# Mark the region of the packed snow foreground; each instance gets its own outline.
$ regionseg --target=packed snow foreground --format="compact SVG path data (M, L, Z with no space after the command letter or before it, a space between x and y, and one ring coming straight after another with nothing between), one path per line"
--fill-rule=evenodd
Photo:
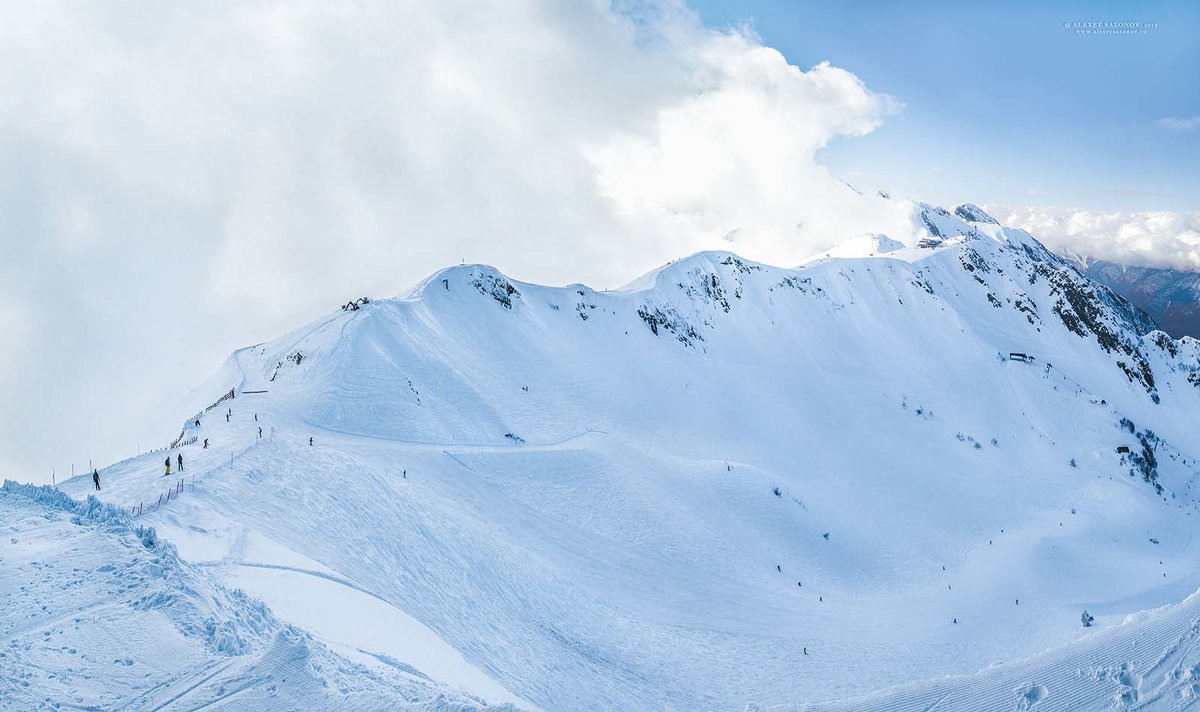
M236 352L163 429L192 445L153 452L103 468L100 497L85 504L10 484L0 494L0 696L19 707L43 705L195 709L220 701L258 709L511 705L523 709L1102 709L1107 707L1179 708L1200 695L1200 342L1170 339L1144 315L1018 230L1003 228L973 205L950 211L918 205L924 235L911 244L879 235L861 238L793 270L705 252L660 268L620 291L519 283L486 266L462 266L436 273L404 298L361 302L281 338ZM77 500L95 494L89 476L59 487ZM164 458L184 454L185 471L164 478Z

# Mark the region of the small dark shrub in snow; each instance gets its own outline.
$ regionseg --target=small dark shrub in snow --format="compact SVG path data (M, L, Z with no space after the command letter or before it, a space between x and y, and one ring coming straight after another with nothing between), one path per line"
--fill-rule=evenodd
M971 444L974 449L982 449L980 444L973 436L958 432L955 437L958 441Z
M781 489L778 487L774 487L773 490L774 495L778 497L781 496Z

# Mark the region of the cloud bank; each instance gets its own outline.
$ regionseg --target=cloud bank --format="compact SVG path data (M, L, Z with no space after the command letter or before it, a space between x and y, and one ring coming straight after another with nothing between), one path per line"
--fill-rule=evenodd
M1003 224L1023 229L1032 234L1052 250L1074 256L1083 256L1137 266L1162 267L1190 271L1200 271L1200 211L1176 212L1105 212L1046 207L1021 207L987 206L986 210Z
M815 156L829 141L868 133L899 105L827 63L803 71L744 28L713 31L675 1L557 3L524 0L495 4L449 0L396 3L123 3L115 7L49 0L10 8L0 30L0 322L7 345L0 358L0 476L39 480L92 457L99 463L133 454L144 423L154 423L140 444L144 449L170 437L178 424L154 422L160 408L184 393L236 346L273 336L362 294L391 295L438 268L462 260L488 262L521 279L615 285L672 258L706 248L729 248L763 261L789 264L858 232L896 233L908 228L904 207L853 191L820 166Z

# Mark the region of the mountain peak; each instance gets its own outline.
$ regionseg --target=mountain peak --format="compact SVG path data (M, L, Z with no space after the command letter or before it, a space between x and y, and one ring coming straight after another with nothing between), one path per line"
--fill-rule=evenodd
M972 203L964 203L954 208L954 214L969 222L997 225L1000 223L978 206Z

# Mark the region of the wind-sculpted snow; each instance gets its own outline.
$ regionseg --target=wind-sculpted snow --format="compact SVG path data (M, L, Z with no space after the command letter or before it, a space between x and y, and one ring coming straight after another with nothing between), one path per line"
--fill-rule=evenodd
M114 527L125 528L130 526L131 520L129 513L114 505L103 502L90 494L84 502L79 502L60 490L50 486L42 486L20 483L5 479L0 489L3 494L23 497L56 510L76 515L78 521L93 524L110 525Z
M895 689L917 689L924 704L968 688L922 680L963 679L1004 661L1083 659L1094 640L1117 640L1127 617L1174 604L1184 626L1192 608L1177 605L1200 587L1200 547L1194 545L1200 474L1200 353L1194 340L1173 341L1132 305L1087 278L1024 232L1001 227L975 207L918 207L913 219L928 229L911 243L865 235L793 269L763 265L726 252L701 253L663 266L617 291L526 284L480 264L444 269L401 298L375 299L237 353L187 404L203 421L184 428L211 446L183 448L194 489L141 519L205 572L260 597L281 617L378 674L406 674L491 702L559 709L736 709L854 699L892 700ZM129 508L157 492L163 454L153 453L102 469L104 501ZM1005 685L997 704L1035 707L1067 698L1073 678L1038 674L981 678ZM1095 689L1144 669L1146 651L1109 646ZM62 489L83 497L92 483L79 478ZM1162 705L1183 699L1185 686L1167 687ZM234 626L250 651L260 638ZM1167 637L1147 637L1167 655ZM207 411L231 387L236 396Z
M91 497L82 503L51 487L22 485L7 480L0 489L0 516L5 540L0 547L0 704L3 709L197 709L220 700L246 709L291 708L397 709L405 699L416 709L478 709L480 705L426 683L414 683L405 676L380 674L336 657L302 632L277 622L265 605L236 590L230 590L178 559L174 546L155 538L152 528L132 526L129 514Z

